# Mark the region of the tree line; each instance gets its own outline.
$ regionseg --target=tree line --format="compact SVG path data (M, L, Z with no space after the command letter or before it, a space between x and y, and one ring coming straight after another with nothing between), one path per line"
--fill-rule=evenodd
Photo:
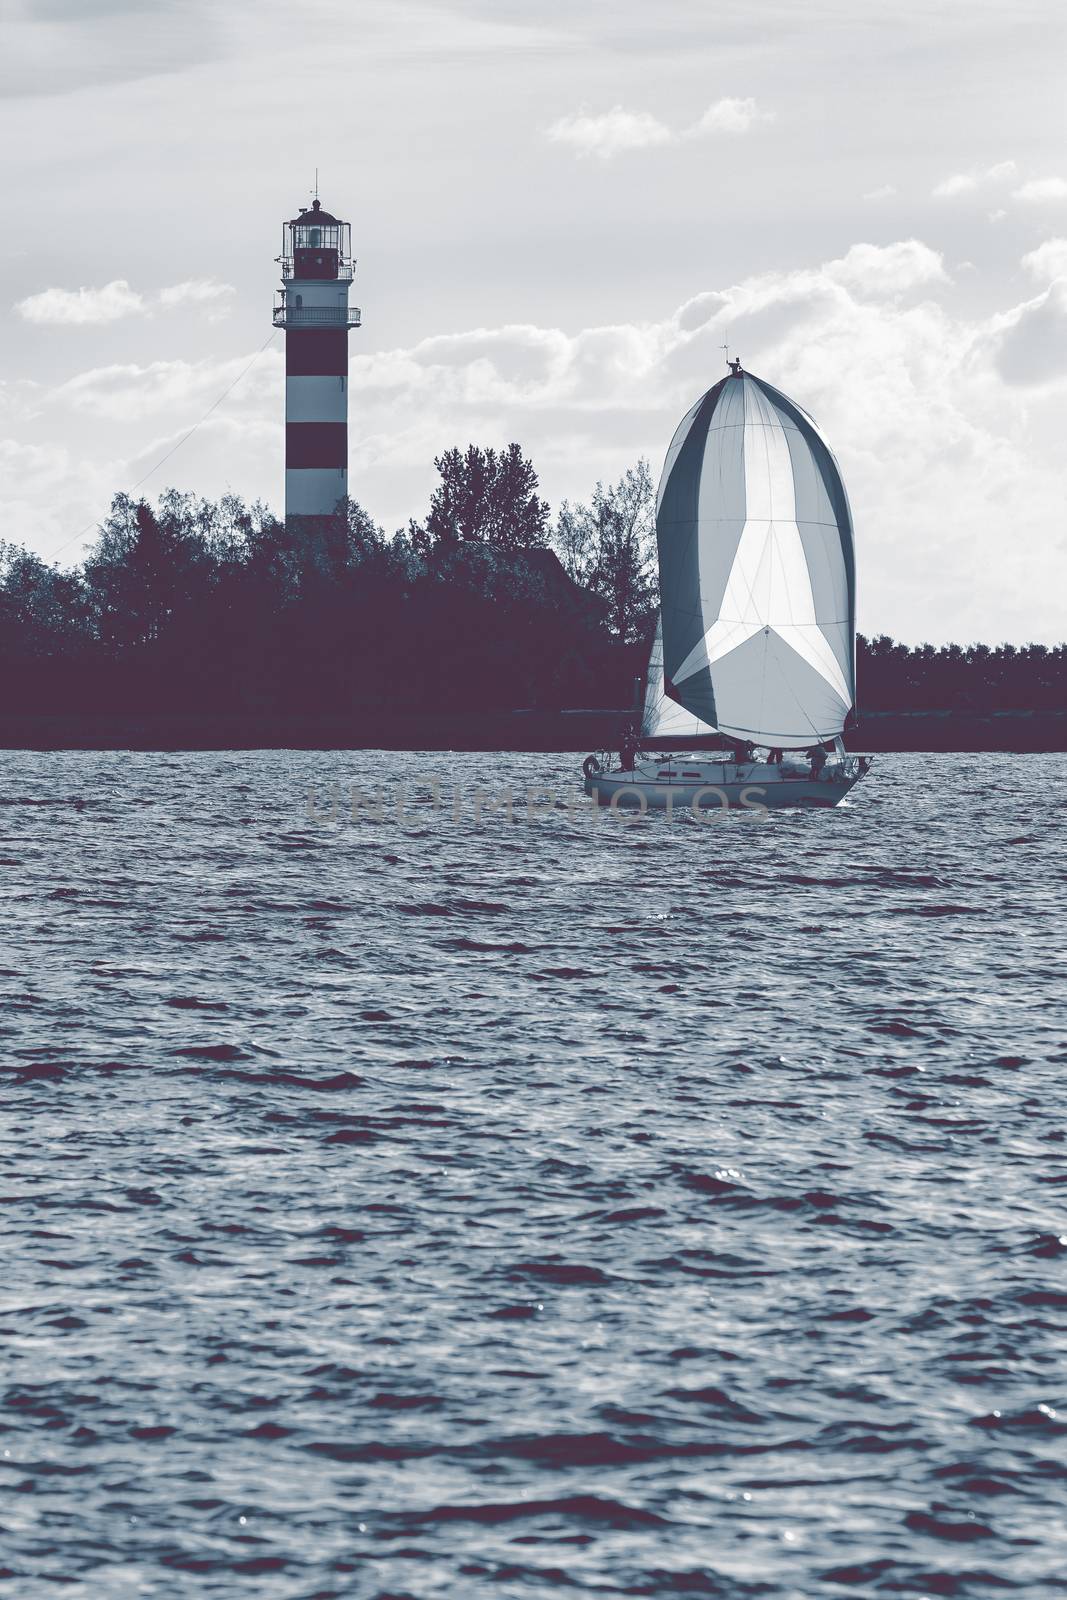
M168 488L154 504L119 493L79 565L67 571L14 544L0 545L0 679L7 708L21 712L347 714L389 706L399 711L465 711L629 704L655 605L651 477L643 462L611 489L598 485L590 507L563 507L567 544L557 555L557 534L532 465L513 444L507 450L450 450L436 460L438 479L426 516L389 536L356 502L345 501L330 518L278 520L265 506L228 495L214 502Z
M978 715L1002 712L1063 712L1067 707L1067 644L1050 647L1040 644L991 646L984 644L905 647L884 634L871 639L857 636L857 677L860 711L946 711Z
M471 446L447 451L434 462L439 476L425 516L388 536L361 506L348 500L330 518L281 521L262 505L228 495L214 502L168 488L154 504L119 493L80 563L67 571L14 544L0 544L0 676L7 708L25 713L357 714L362 711L466 711L631 706L656 617L655 490L647 461L641 460L614 484L598 483L586 503L564 503L553 520L532 464L514 443L502 451ZM1059 710L1067 699L1065 647L904 646L882 636L857 642L861 706L869 710Z

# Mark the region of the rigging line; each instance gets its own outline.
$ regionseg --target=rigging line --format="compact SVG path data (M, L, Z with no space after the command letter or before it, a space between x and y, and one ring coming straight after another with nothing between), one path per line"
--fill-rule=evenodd
M160 469L200 428L238 385L257 362L276 337L278 329L273 329L269 337L246 364L234 379L193 426L188 429L126 492L132 494ZM55 560L65 550L89 533L99 522L105 513L101 513L51 553Z
M765 707L768 659L770 648L770 629L766 626L763 631L763 644L760 695L759 724L763 726Z

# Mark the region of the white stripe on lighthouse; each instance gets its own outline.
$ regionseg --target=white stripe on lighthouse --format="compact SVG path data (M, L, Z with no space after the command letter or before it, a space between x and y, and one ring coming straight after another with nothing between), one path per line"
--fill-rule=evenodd
M347 497L347 470L343 468L308 468L304 469L288 469L285 474L286 515L328 516L332 514L339 500Z
M334 376L289 376L286 381L286 421L295 423L304 422L345 422L347 413L347 379Z

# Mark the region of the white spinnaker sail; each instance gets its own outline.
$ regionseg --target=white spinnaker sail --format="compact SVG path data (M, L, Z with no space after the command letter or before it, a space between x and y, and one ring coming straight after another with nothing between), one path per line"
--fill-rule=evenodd
M660 485L657 519L662 611L662 667L666 700L729 736L775 746L802 747L840 734L855 697L855 587L852 523L846 493L834 457L810 418L776 389L746 373L739 373L714 386L688 413L672 440Z
M676 738L680 740L711 736L714 743L719 743L715 729L691 713L665 694L663 680L662 619L658 619L655 637L652 645L647 673L641 734L644 739Z

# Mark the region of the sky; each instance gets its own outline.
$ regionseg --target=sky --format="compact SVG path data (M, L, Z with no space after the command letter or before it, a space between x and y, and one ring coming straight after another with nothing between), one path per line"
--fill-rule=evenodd
M909 641L1062 641L1067 590L1067 115L1062 87L1067 11L1055 0L656 0L77 0L0 0L0 142L5 220L0 240L0 536L67 565L80 557L116 490L178 488L283 503L284 335L270 329L282 221L310 202L317 166L323 205L351 222L363 326L350 337L350 492L389 532L426 513L436 456L454 444L522 444L554 509L647 455L657 475L677 421L725 371L724 346L813 415L841 463L857 527L860 629Z

